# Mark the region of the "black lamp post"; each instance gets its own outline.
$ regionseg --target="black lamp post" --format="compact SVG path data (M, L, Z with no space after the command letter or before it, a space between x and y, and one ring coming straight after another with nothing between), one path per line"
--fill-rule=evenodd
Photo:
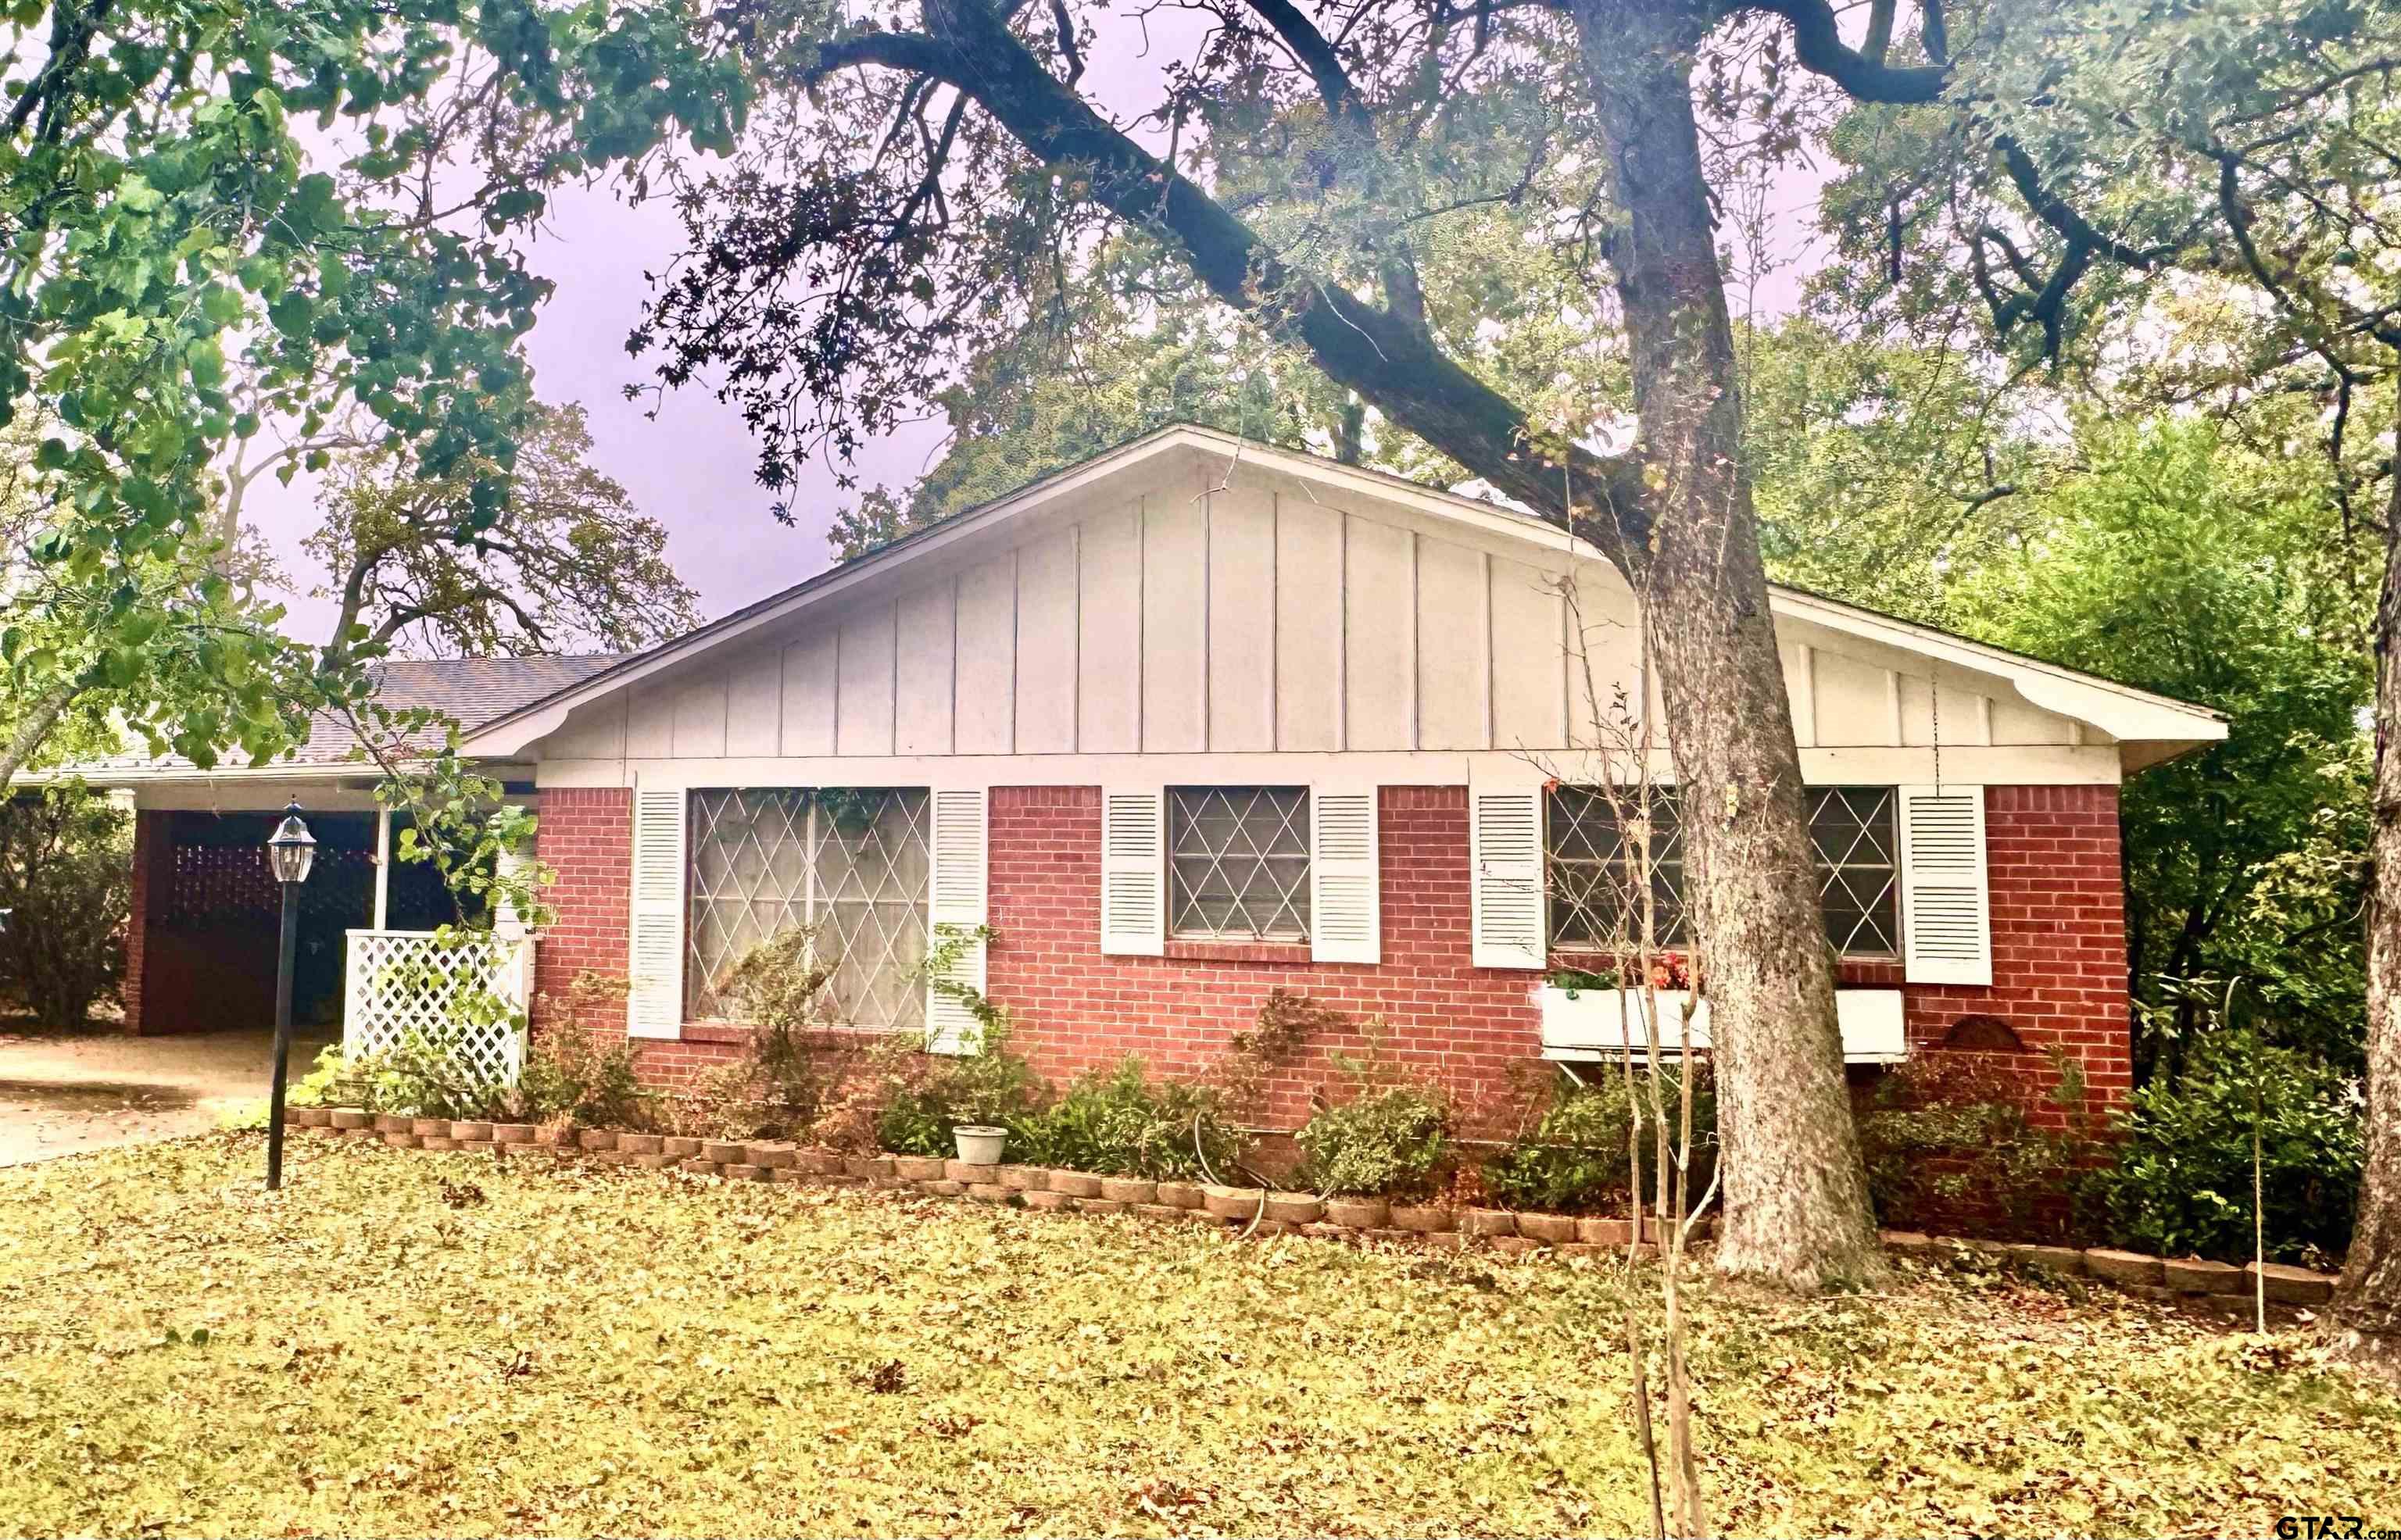
M271 872L282 890L268 1135L268 1191L280 1190L287 1061L290 1050L298 911L298 890L310 872L316 842L301 818L301 808L295 799L286 807L284 818L266 845Z

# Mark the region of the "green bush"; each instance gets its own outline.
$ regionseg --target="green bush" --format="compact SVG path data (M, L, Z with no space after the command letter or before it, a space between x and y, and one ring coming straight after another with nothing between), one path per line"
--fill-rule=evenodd
M125 933L130 906L131 814L102 794L70 784L0 799L0 908L13 908L13 920L0 935L0 997L12 998L34 1015L37 1026L71 1029L84 1025L96 1002L116 998L123 974Z
M632 1043L621 1038L599 1040L572 1019L549 1029L528 1048L518 1084L508 1107L513 1121L541 1123L565 1118L581 1126L601 1128L640 1128L646 1124L650 1104L637 1079Z
M1112 1069L1090 1071L1074 1082L1056 1100L1012 1125L1013 1143L1029 1162L1104 1175L1142 1176L1159 1179L1202 1179L1229 1178L1248 1143L1228 1114L1224 1092L1208 1084L1150 1082L1140 1060L1130 1056Z
M2349 1243L2365 1151L2364 1100L2360 1083L2309 1055L2266 1043L2250 1029L2205 1033L2194 1045L2184 1071L2173 1083L2155 1082L2135 1090L2120 1123L2119 1158L2095 1179L2117 1233L2128 1244L2164 1255L2196 1254L2236 1262L2253 1255L2254 1129L2257 1128L2267 1248L2271 1257L2321 1264L2341 1256Z
M1645 1203L1655 1195L1655 1134L1652 1124L1652 1098L1647 1078L1611 1075L1557 1095L1535 1127L1511 1144L1483 1168L1484 1184L1496 1200L1514 1207L1557 1212L1579 1212L1624 1207L1630 1193L1629 1136L1638 1124L1642 1138ZM1705 1073L1695 1079L1694 1108L1694 1146L1689 1192L1696 1199L1709 1180L1716 1154L1715 1107L1709 1081ZM1660 1094L1671 1141L1681 1128L1682 1076L1664 1070Z
M2060 1084L2049 1098L2062 1111L2065 1132L2041 1124L2022 1072L1978 1055L1929 1053L1912 1059L1885 1076L1857 1124L1873 1202L1882 1223L1905 1228L1968 1222L1996 1223L2011 1233L2078 1239L2087 1227L2078 1192L2100 1148L2084 1129L2082 1078L2074 1061L2053 1056Z
M1007 1021L995 1014L981 1033L976 1052L955 1056L923 1053L923 1035L907 1033L901 1041L907 1051L883 1054L884 1081L875 1124L876 1144L893 1153L947 1157L955 1152L951 1132L960 1124L997 1125L1011 1130L1011 1156L1022 1159L1021 1130L1044 1105L1048 1089L1024 1058L1011 1051Z
M1448 1100L1432 1087L1404 1083L1365 1087L1350 1101L1317 1111L1296 1137L1305 1156L1300 1174L1308 1184L1322 1193L1406 1197L1425 1196L1437 1188L1447 1174L1452 1112Z

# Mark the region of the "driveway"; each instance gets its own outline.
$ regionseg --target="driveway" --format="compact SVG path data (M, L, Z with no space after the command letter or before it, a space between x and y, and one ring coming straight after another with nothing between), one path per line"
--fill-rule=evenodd
M144 1037L104 1032L68 1034L0 1033L0 1166L83 1151L173 1138L212 1129L229 1110L266 1098L272 1051L272 1029L258 1029ZM308 1071L327 1038L296 1035L287 1073L294 1081Z

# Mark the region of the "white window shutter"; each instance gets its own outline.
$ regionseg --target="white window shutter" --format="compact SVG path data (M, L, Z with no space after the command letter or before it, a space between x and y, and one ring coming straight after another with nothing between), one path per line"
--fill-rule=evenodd
M635 1037L679 1038L683 1015L684 922L687 794L681 789L635 791L629 949L628 1033Z
M1155 787L1103 789L1101 951L1118 955L1162 955L1165 936L1166 817L1164 788Z
M1543 969L1547 963L1542 790L1540 786L1497 788L1471 787L1471 852L1472 962L1481 968Z
M930 947L940 947L959 932L972 932L988 923L988 793L986 789L937 789L931 790ZM926 1048L931 1052L953 1055L977 1050L979 1022L957 997L935 988L929 977L926 1004ZM981 991L987 986L986 942L979 937L966 945L939 977Z
M1983 785L1899 786L1900 854L1905 982L1988 986L1992 979Z
M1379 963L1380 930L1378 791L1373 785L1363 788L1312 787L1310 800L1310 930L1313 961Z

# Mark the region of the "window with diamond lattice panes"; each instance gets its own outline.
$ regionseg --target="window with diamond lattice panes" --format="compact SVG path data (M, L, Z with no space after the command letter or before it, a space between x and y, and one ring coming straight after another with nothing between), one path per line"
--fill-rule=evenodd
M1899 954L1896 811L1894 789L1889 787L1816 787L1809 790L1810 827L1827 932L1838 953L1846 956L1894 956Z
M1181 938L1300 943L1310 939L1310 795L1307 787L1170 787L1169 791L1168 934Z
M884 1029L922 1029L925 1011L920 968L927 947L929 865L927 792L919 788L702 790L692 795L686 1015L691 1020L727 1020L734 1009L715 987L753 946L791 926L811 929L818 957L832 964L826 997L830 1019L840 1024Z
M1896 801L1892 787L1808 787L1806 791L1813 851L1827 934L1842 956L1880 958L1899 955ZM1560 947L1607 950L1635 943L1641 917L1631 907L1631 848L1607 794L1596 787L1555 786L1546 798L1546 838L1552 941ZM1667 946L1686 945L1689 932L1683 900L1683 855L1678 806L1671 790L1654 789L1651 795L1651 852L1658 941ZM1619 794L1630 812L1637 800L1631 793Z
M1607 949L1639 944L1642 921L1636 897L1635 847L1625 825L1640 810L1642 799L1631 790L1618 794L1628 818L1622 821L1608 794L1597 788L1561 785L1554 788L1546 799L1546 829L1553 942L1560 947ZM1683 859L1681 834L1672 791L1654 787L1649 795L1649 858L1657 944L1681 947L1687 937L1682 896Z

